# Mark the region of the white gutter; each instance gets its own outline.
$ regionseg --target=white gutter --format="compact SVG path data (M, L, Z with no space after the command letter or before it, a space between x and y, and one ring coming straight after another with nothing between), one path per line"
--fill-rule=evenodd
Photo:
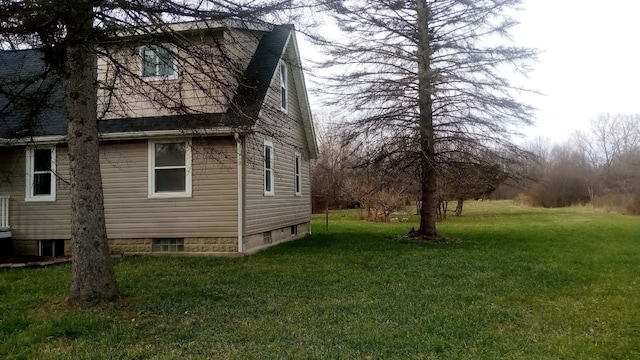
M243 253L243 209L244 211L243 203L244 199L243 198L243 150L242 141L238 133L234 133L234 137L236 141L237 145L237 193L238 191L237 199L238 203L237 208L237 218L238 226L237 230L238 236L238 253Z

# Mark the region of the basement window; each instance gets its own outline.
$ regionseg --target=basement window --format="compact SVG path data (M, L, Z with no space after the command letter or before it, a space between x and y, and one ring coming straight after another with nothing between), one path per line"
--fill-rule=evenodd
M39 240L38 243L38 256L47 257L51 257L64 256L64 240Z
M184 252L184 238L163 238L161 239L153 239L153 247L152 252Z
M272 232L270 231L263 233L263 244L271 244L272 242Z
M292 227L291 225L291 236L294 236L298 234L298 227L297 225L293 225Z

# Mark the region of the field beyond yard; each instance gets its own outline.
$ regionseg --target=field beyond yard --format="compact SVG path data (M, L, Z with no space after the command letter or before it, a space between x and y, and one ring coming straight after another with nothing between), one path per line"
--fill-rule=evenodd
M640 359L640 218L600 212L588 208L534 209L502 201L468 203L461 218L452 217L438 226L441 234L457 240L451 243L431 244L398 241L417 222L415 216L400 215L398 223L376 224L357 221L357 211L332 211L327 232L323 215L314 216L313 236L241 258L126 256L115 260L116 271L123 298L112 304L99 304L80 310L67 307L65 300L70 284L70 264L45 268L0 269L0 359L182 359L186 358L237 359Z

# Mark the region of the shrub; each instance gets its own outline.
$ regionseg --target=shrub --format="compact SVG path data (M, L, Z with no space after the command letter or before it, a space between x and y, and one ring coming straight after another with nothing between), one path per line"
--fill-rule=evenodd
M640 194L611 194L602 196L595 197L591 203L593 207L629 215L640 215Z

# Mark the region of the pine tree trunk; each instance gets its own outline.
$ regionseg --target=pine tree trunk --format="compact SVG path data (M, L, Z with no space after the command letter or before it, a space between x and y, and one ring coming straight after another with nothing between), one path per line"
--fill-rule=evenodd
M72 255L72 281L69 301L74 302L84 302L98 300L110 300L119 295L107 240L105 221L102 181L99 158L99 143L95 81L96 67L96 54L94 46L82 32L90 33L91 20L84 24L70 30L81 34L67 45L64 73L65 98L68 120L68 149L70 165L71 229Z
M420 160L421 173L420 185L421 191L420 228L412 236L430 239L437 237L436 224L437 212L436 183L435 148L434 143L435 139L433 126L432 77L430 66L431 51L430 46L430 36L428 31L429 17L429 9L425 0L416 0L416 8L418 16L418 69L419 91L419 107L420 113L419 118L421 161Z

